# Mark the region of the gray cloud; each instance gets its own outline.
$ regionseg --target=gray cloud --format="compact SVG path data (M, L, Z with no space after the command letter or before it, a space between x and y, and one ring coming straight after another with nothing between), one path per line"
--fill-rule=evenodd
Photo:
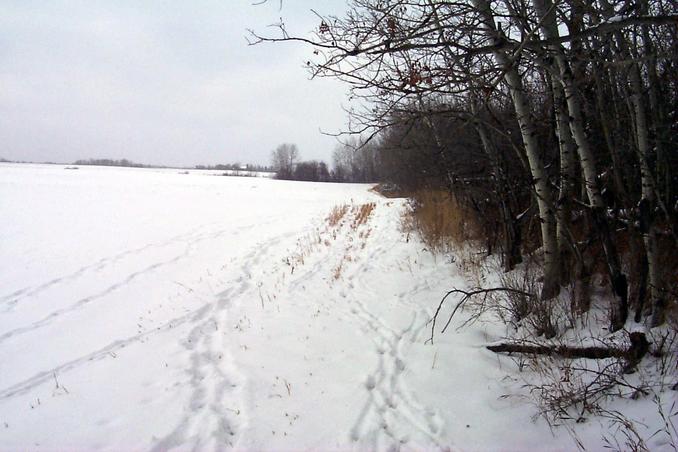
M25 1L3 1L3 14L0 18L0 157L21 160L69 162L80 158L99 157L126 158L140 162L179 165L240 161L267 163L270 151L280 142L296 142L304 158L328 158L336 140L320 134L319 130L336 131L347 122L340 105L345 99L346 87L333 80L310 80L302 65L312 52L309 48L290 44L247 46L245 28L264 29L283 15L288 27L302 34L318 24L309 8L319 7L318 1L287 1L279 12L278 1L257 7L245 0L197 1L70 1L37 2ZM344 7L342 1L328 1L320 5L323 11L332 12Z

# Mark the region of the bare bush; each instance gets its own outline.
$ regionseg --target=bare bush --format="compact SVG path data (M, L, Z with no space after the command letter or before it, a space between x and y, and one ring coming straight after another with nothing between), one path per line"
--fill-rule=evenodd
M608 421L611 434L603 435L602 440L610 450L629 450L648 451L648 440L660 434L659 441L676 449L678 434L673 419L678 413L675 402L666 408L661 396L673 393L672 380L665 377L674 378L678 369L678 340L675 333L654 331L649 333L652 343L649 356L636 368L630 369L628 356L613 356L603 359L568 359L553 355L522 354L513 358L521 371L530 370L524 374L524 384L537 408L537 416L541 416L552 426L564 426L574 435L572 428L573 423L582 423L593 417ZM650 434L640 428L642 424L637 420L630 418L628 413L611 408L615 399L637 400L651 397L657 409L657 416L663 421L663 428ZM596 342L612 350L620 346L618 339L613 337L603 341ZM569 340L580 344L593 339L577 337Z
M559 300L555 299L549 300L541 300L538 295L541 291L540 273L532 261L528 261L520 268L512 272L505 273L501 277L502 286L518 290L499 294L504 298L496 301L498 312L505 322L510 323L517 327L527 325L536 336L555 337L557 332L554 313Z

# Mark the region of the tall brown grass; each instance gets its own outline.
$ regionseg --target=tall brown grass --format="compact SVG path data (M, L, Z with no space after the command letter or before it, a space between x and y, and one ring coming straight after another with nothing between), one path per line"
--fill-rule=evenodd
M418 233L424 242L431 251L447 252L468 242L481 239L482 232L476 219L476 213L463 206L452 193L442 190L419 190L411 195L411 209L403 219L403 227L405 231Z

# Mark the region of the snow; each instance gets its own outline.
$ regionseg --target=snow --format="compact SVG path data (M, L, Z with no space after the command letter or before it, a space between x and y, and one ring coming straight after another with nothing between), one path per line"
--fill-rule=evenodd
M482 346L500 338L506 330L489 322L441 335L431 346L429 321L441 296L451 287L465 284L457 265L428 253L420 242L401 233L400 218L406 202L381 198L364 185L289 182L260 178L214 177L210 172L89 167L67 172L62 165L0 165L0 450L392 450L571 450L574 443L565 431L551 431L543 420L532 420L535 406L504 394L517 392L517 378L507 378L510 361L486 351ZM579 437L600 447L600 426L592 422L579 428ZM326 219L334 206L348 204L348 214L334 227ZM358 221L359 206L374 202L374 209L364 222Z

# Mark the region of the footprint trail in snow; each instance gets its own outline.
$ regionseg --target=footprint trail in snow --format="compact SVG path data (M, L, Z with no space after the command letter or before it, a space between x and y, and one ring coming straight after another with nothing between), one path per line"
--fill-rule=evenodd
M423 448L445 449L447 441L439 412L421 402L411 384L410 348L421 345L430 313L411 299L414 285L423 285L401 264L410 250L399 228L402 202L384 200L367 191L367 186L291 185L281 191L277 181L156 174L165 184L147 183L143 172L109 171L95 173L86 168L59 197L92 190L92 203L108 211L120 211L125 187L134 186L138 204L124 204L129 216L112 219L109 225L93 217L79 234L81 241L69 237L67 265L34 267L29 258L31 227L42 227L34 218L15 215L9 230L28 230L26 238L1 251L0 259L17 261L15 275L22 275L21 280L0 280L0 448L180 450L360 448L364 449ZM140 237L108 236L121 244L118 251L97 250L98 241L112 227L136 232ZM58 185L65 175L53 168L35 169L46 182ZM52 220L86 215L88 204L84 202ZM189 212L168 226L163 215L170 207ZM239 193L228 210L215 209L229 190ZM6 197L18 196L27 182L16 176ZM327 219L332 207L346 204L343 215L335 224ZM54 210L36 204L36 215ZM49 256L49 244L45 244L45 262L58 261ZM54 256L66 245L54 242ZM36 198L52 202L46 193Z

